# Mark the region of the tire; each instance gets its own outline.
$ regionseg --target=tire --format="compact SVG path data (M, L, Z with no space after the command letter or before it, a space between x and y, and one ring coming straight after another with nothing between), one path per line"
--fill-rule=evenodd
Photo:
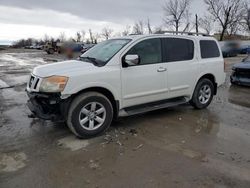
M87 138L96 136L102 133L107 129L108 129L113 119L113 108L111 103L107 97L97 92L88 92L80 95L75 98L72 102L69 109L67 117L67 124L70 129L77 137L82 138Z
M53 50L52 48L48 50L48 54L54 54L54 48Z
M215 89L214 86L214 84L209 79L203 78L205 79L201 79L196 86L191 100L190 103L194 108L199 109L203 109L210 105L211 102L213 98Z

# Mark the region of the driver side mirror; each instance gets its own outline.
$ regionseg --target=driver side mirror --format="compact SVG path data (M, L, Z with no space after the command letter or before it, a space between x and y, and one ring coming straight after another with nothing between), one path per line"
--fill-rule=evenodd
M124 60L126 64L130 66L134 66L139 64L139 56L137 55L126 55L125 58L125 60Z

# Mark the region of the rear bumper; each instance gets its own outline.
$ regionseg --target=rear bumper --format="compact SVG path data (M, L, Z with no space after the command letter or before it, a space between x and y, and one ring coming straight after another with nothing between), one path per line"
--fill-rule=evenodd
M29 98L28 102L27 100L27 105L30 110L34 115L36 117L40 118L40 119L56 121L62 121L66 120L66 116L70 102L70 99L68 99L64 100L60 98L60 94L48 94L29 92L27 90L27 94Z

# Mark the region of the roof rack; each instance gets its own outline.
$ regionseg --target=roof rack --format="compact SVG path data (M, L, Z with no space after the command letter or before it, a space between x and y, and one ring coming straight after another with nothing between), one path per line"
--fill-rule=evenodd
M177 31L179 32L173 31L162 31L163 34L174 34L179 35L177 34L186 35L190 35L195 36L193 35L200 36L211 36L209 34L201 33L197 32L199 33L195 32L187 32Z

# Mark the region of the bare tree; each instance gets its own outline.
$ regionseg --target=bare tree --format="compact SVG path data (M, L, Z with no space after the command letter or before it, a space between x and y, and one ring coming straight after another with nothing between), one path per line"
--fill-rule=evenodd
M103 27L102 34L101 35L105 37L106 40L108 40L111 36L113 32L113 30L107 27L105 27L104 29Z
M199 19L198 21L198 25L201 29L205 30L206 34L210 35L211 32L213 28L213 18L212 20L211 16L205 15L204 17Z
M46 42L48 42L50 39L51 38L47 35L49 34L44 34L43 40Z
M183 30L183 32L189 32L194 29L195 26L196 25L190 22L191 13L190 15L188 10L186 13L186 19L184 20L186 20L185 24L186 24Z
M92 33L92 40L93 40L92 44L97 44L97 43L101 36L101 34L97 33Z
M131 26L127 25L124 30L123 32L122 30L122 36L128 36L130 34Z
M152 34L153 33L152 30L149 18L147 21L147 24L148 34Z
M59 38L60 42L65 42L66 40L66 36L65 32L61 32L58 38Z
M91 43L89 39L87 37L86 43L89 44Z
M139 20L141 21L136 22L133 27L133 34L144 34L144 26L143 21Z
M112 34L112 37L122 37L122 35L123 37L122 32L116 32Z
M208 10L214 20L218 22L221 28L221 32L220 41L222 41L224 37L225 34L229 28L230 27L234 27L238 24L240 24L239 20L241 20L242 19L244 6L243 0L204 0L205 4L208 6Z
M81 39L82 37L80 32L76 32L76 40L77 42L81 42Z
M177 33L178 32L180 27L181 27L184 21L190 16L189 12L190 0L170 0L166 1L163 7L164 13L164 21L167 26L175 27L174 28ZM185 29L186 27L187 29L188 24L187 22Z
M93 33L91 29L89 29L89 33L90 41L93 45L94 42L94 38Z
M83 41L84 43L86 32L85 30L81 30L82 43Z
M78 42L72 37L70 37L69 40L71 42Z
M237 32L242 30L243 28L242 29L242 24L239 23L242 21L238 20L240 21L235 21L230 23L226 32L228 35L233 35L237 34Z
M162 26L159 26L155 28L153 33L156 34L163 34L164 32Z
M243 18L243 24L242 24L245 30L250 33L250 8L247 3L246 5L245 3L245 10Z
M248 31L249 33L250 31L250 8L247 10L246 23Z

